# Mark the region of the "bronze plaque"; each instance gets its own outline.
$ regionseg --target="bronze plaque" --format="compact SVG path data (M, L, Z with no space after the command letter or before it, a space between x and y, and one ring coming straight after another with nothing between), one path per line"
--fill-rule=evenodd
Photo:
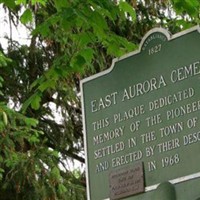
M110 199L112 200L119 199L133 195L144 192L144 182L143 163L141 162L136 164L132 167L127 167L114 171L111 172L109 176L110 190Z

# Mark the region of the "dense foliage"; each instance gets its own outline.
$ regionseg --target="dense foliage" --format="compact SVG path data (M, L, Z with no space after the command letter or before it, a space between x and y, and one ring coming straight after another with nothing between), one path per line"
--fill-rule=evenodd
M18 199L46 200L65 199L86 199L85 188L85 174L78 170L71 170L66 166L76 160L84 165L83 139L79 82L83 78L108 68L111 64L112 58L120 56L138 48L139 43L146 32L152 28L161 26L173 33L186 29L199 23L200 0L145 0L130 0L124 1L106 0L0 0L12 26L23 23L31 33L30 45L21 45L10 37L7 51L0 48L0 156L0 198L5 200Z

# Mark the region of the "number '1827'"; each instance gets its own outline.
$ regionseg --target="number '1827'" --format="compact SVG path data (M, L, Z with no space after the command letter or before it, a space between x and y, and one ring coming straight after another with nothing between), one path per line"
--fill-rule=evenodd
M160 44L156 45L150 48L148 53L150 54L148 55L152 55L161 51L162 46L163 45Z

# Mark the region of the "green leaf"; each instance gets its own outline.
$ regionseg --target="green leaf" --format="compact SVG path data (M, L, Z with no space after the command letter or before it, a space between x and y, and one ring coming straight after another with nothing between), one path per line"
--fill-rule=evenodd
M50 27L49 29L50 23L47 21L46 21L42 24L37 26L32 32L33 35L41 34L43 37L47 37L47 36L51 35Z
M91 63L92 59L93 59L94 51L92 48L87 48L83 49L83 50L79 52L79 56L80 55L85 59L86 63Z
M49 88L55 89L56 83L56 81L51 79L48 80L42 83L41 84L38 89L42 92Z
M38 110L40 106L41 99L40 95L36 95L38 94L35 95L32 97L31 106L33 109Z
M81 55L78 55L74 57L71 62L70 65L72 67L73 71L78 72L80 72L83 67L86 63L86 62L85 58Z
M185 4L185 5L189 12L188 13L192 16L198 16L199 12L199 8L200 4L199 0L184 0L186 1Z
M8 118L6 113L4 112L2 112L3 116L3 121L6 126L8 123Z
M39 143L40 141L40 140L37 136L33 135L32 136L28 138L28 141L31 143Z
M189 23L183 19L179 19L181 20L176 20L176 25L179 27L183 27L183 29L187 29L192 28L190 27L194 25Z
M39 4L45 5L45 2L46 4L47 0L31 0L31 4L34 5L37 3L41 3ZM27 5L27 0L17 0L15 1L17 5L24 4L22 5Z
M127 13L131 16L131 20L134 21L135 21L136 17L136 13L134 9L130 4L125 1L120 0L122 1L119 2L119 7L123 12Z
M17 5L24 4L25 5L27 1L28 0L17 0L15 1Z
M60 171L57 167L53 167L53 169L52 169L50 174L52 179L58 181L60 181L61 178Z
M38 120L37 119L25 117L24 120L27 126L31 126L36 127L38 124Z
M106 21L101 14L97 12L93 12L91 16L91 21L93 22L93 26L96 28L97 26L99 29L108 30L108 26Z
M2 173L6 171L2 168L0 168L0 173Z
M31 104L31 108L36 109L34 110L38 110L40 106L41 97L39 96L41 96L40 92L37 92L34 94L25 101L22 107L22 113L25 113L26 110Z
M118 45L119 44L113 43L111 43L108 47L107 52L109 52L107 53L116 57L119 57L123 54Z
M96 36L92 34L89 32L80 32L82 33L74 34L72 37L74 41L78 41L80 46L82 47L94 42L95 40L96 42Z
M15 9L16 6L15 1L16 0L0 0L0 3L4 3L7 7L11 9Z
M9 152L9 157L7 154L7 158L8 156L9 158L5 160L5 163L7 167L11 167L12 168L16 166L20 161L20 159L17 153L13 152L11 152L13 153Z
M4 80L2 76L0 76L0 82L3 82Z
M61 195L67 192L67 188L62 184L59 184L58 187L58 193Z
M54 0L55 6L58 11L62 9L63 8L69 7L68 6L68 1L58 0Z
M0 92L0 95L3 96L4 96L4 94L1 90Z
M33 17L32 13L30 9L26 9L20 18L20 21L24 24L28 24L26 23L32 22L33 18Z
M124 38L116 35L114 34L110 34L110 37L107 37L107 41L108 40L105 44L107 46L107 50L108 54L112 55L116 57L119 57L134 50L136 47L136 45L128 41Z
M188 13L189 15L193 17L197 17L199 13L200 4L199 0L172 0L172 2L178 14L182 14L184 12Z
M57 158L59 158L59 152L55 150L53 150L52 153L53 156Z
M13 61L5 56L4 55L1 51L0 54L0 67L4 67L7 66L7 63Z
M31 90L35 87L41 84L45 79L45 78L46 77L42 76L38 78L30 85L30 88Z
M34 5L37 3L39 3L43 5L44 6L46 4L47 0L31 0L33 6Z
M62 28L66 31L70 31L71 27L73 27L75 25L75 21L76 17L77 17L75 12L74 9L69 7L70 8L62 8L62 10L60 18L60 24Z

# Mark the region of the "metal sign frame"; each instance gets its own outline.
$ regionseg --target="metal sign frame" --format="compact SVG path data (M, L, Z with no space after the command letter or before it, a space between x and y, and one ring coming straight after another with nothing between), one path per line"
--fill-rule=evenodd
M122 57L113 59L112 64L110 68L104 71L87 78L81 80L80 85L81 89L82 109L83 126L84 138L85 151L86 163L86 169L87 189L87 196L89 200L91 199L90 194L89 181L90 181L88 177L89 172L88 169L88 148L86 138L87 133L86 130L85 108L84 104L85 104L84 100L83 87L84 83L105 75L111 72L115 66L117 62L130 57L138 54L141 53L142 49L144 46L146 40L150 35L154 33L159 32L165 35L168 41L168 42L175 39L192 32L197 31L200 33L200 26L196 26L194 27L176 34L172 35L166 30L162 28L155 28L149 31L143 38L141 42L138 50L134 51L123 56ZM200 177L200 172L189 175L177 178L169 181L174 184L180 183L186 181ZM148 192L156 189L159 184L155 184L157 185L152 185L145 188L145 192ZM105 200L109 200L109 196L108 198L104 199Z

